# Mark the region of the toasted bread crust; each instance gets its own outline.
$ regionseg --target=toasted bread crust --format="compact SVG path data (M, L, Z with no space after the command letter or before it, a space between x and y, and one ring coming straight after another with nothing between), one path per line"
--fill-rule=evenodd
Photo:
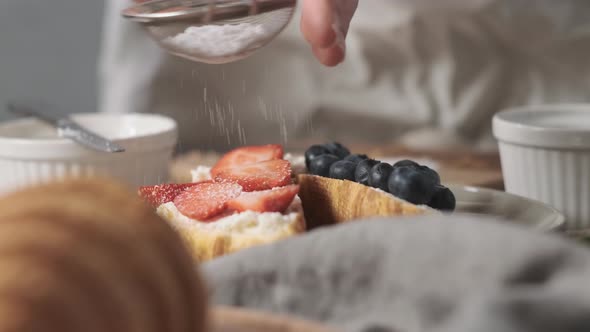
M191 253L194 259L200 262L206 261L252 247L271 243L305 232L306 226L303 214L302 213L297 216L297 221L288 226L277 231L254 235L250 234L235 233L224 231L207 231L193 227L187 226L163 215L179 233L184 240L186 246Z
M416 215L434 212L427 208L415 205L397 198L392 195L361 184L345 180L340 180L306 174L302 174L298 176L299 187L308 230L319 227L353 221L357 219L382 216L396 216Z

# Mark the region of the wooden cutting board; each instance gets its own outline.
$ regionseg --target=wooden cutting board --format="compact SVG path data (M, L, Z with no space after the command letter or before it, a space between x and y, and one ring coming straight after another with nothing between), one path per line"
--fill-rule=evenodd
M353 153L362 153L367 154L377 159L384 158L396 158L400 157L414 159L426 159L434 161L438 165L438 170L445 184L450 184L483 187L502 190L504 186L499 155L495 153L484 154L465 151L417 151L394 145L384 145L380 146L370 145L348 145ZM194 151L176 157L172 162L170 167L171 181L180 183L192 181L190 171L199 165L213 165L219 157L218 153ZM304 147L298 145L286 146L286 150L295 153L303 153Z

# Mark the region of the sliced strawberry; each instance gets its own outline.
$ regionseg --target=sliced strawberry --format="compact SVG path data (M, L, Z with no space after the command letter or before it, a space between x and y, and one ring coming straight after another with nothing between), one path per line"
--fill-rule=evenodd
M152 186L143 186L138 189L138 193L140 197L141 197L150 204L155 207L165 203L172 202L176 197L187 189L196 185L198 183L188 183L184 184L163 184Z
M214 178L221 170L237 166L242 166L259 162L271 160L282 159L284 154L283 147L280 145L272 144L274 145L252 146L248 146L235 149L224 155L214 166L211 170L211 174Z
M284 212L289 206L299 191L299 185L291 185L270 190L243 193L239 196L229 201L227 207L240 212L246 211L265 212Z
M243 187L243 190L247 192L265 190L280 187L291 184L291 166L289 162L285 160L271 160L243 166L239 166L225 169L219 172L215 177L215 182L223 182L236 183Z
M174 199L174 203L179 211L186 216L200 221L204 221L225 211L226 207L228 201L240 195L242 191L241 185L231 183L200 183L186 190Z

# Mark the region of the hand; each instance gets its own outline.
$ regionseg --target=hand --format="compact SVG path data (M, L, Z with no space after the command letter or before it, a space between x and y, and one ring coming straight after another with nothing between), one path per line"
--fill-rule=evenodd
M301 24L301 30L304 36L312 48L314 54L321 63L327 66L336 66L344 60L346 51L345 39L349 28L350 23L358 5L358 0L303 0Z

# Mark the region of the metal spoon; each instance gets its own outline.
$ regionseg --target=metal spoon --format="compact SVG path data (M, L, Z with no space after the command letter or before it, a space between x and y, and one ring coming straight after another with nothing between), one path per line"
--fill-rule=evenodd
M57 128L60 137L68 138L88 148L101 152L116 153L125 151L125 149L113 142L81 126L68 117L59 117L51 115L46 112L41 112L34 107L22 104L8 103L6 106L10 112L20 116L34 117Z

